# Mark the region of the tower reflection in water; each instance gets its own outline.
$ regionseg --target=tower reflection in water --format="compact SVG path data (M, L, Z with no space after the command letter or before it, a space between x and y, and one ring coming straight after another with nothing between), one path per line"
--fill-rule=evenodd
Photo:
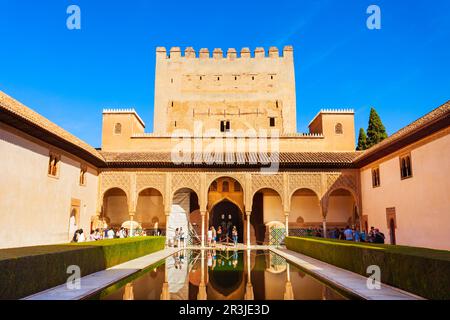
M147 271L128 281L120 281L124 286L116 285L105 290L100 295L101 299L122 300L243 300L336 300L345 299L345 297L306 273L280 256L270 251L256 250L239 250L183 250L168 258L156 268Z

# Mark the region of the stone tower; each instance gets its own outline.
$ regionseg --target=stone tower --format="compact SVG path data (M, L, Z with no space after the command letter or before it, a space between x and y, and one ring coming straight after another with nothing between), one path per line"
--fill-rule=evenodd
M186 48L183 56L180 47L172 47L168 53L164 47L157 47L156 54L155 97L154 110L154 133L160 135L169 135L177 129L193 132L195 122L201 121L204 130L214 129L220 132L232 132L239 129L279 129L281 134L296 133L296 105L293 48L286 45L281 56L276 47L271 47L267 55L264 48L257 48L252 55L248 48L243 48L238 56L235 49L228 49L225 56L221 49L215 48L211 56L208 49L201 49L198 54L190 47Z

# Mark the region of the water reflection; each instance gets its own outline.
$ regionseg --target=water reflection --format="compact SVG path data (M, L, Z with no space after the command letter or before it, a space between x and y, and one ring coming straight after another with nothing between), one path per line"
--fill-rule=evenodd
M184 250L166 259L165 263L135 279L120 288L109 288L102 293L101 298L112 300L219 300L329 300L345 299L338 293L307 274L278 255L269 251L207 250Z

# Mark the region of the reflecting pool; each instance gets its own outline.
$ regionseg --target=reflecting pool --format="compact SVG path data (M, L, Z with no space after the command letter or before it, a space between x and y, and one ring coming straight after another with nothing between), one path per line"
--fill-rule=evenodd
M235 250L184 250L139 273L117 283L98 294L97 298L108 300L341 300L346 298L343 294L338 292L306 273L296 266L288 262L282 257L270 251L256 250L241 251Z

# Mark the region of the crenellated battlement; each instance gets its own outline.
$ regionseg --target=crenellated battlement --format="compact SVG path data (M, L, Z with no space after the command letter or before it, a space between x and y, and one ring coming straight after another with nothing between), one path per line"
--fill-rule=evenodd
M267 53L264 47L258 47L252 51L247 47L242 48L239 53L235 48L228 48L227 50L223 50L220 48L214 48L212 52L207 48L201 48L197 53L193 47L186 47L183 52L180 47L172 47L168 50L164 47L157 47L156 50L157 59L169 59L173 60L180 59L217 59L215 60L226 59L230 60L239 59L251 59L274 58L293 58L293 46L284 46L281 57L278 47L270 47Z
M103 110L103 114L133 114L144 127L145 127L145 124L141 117L138 114L134 108L104 108Z

